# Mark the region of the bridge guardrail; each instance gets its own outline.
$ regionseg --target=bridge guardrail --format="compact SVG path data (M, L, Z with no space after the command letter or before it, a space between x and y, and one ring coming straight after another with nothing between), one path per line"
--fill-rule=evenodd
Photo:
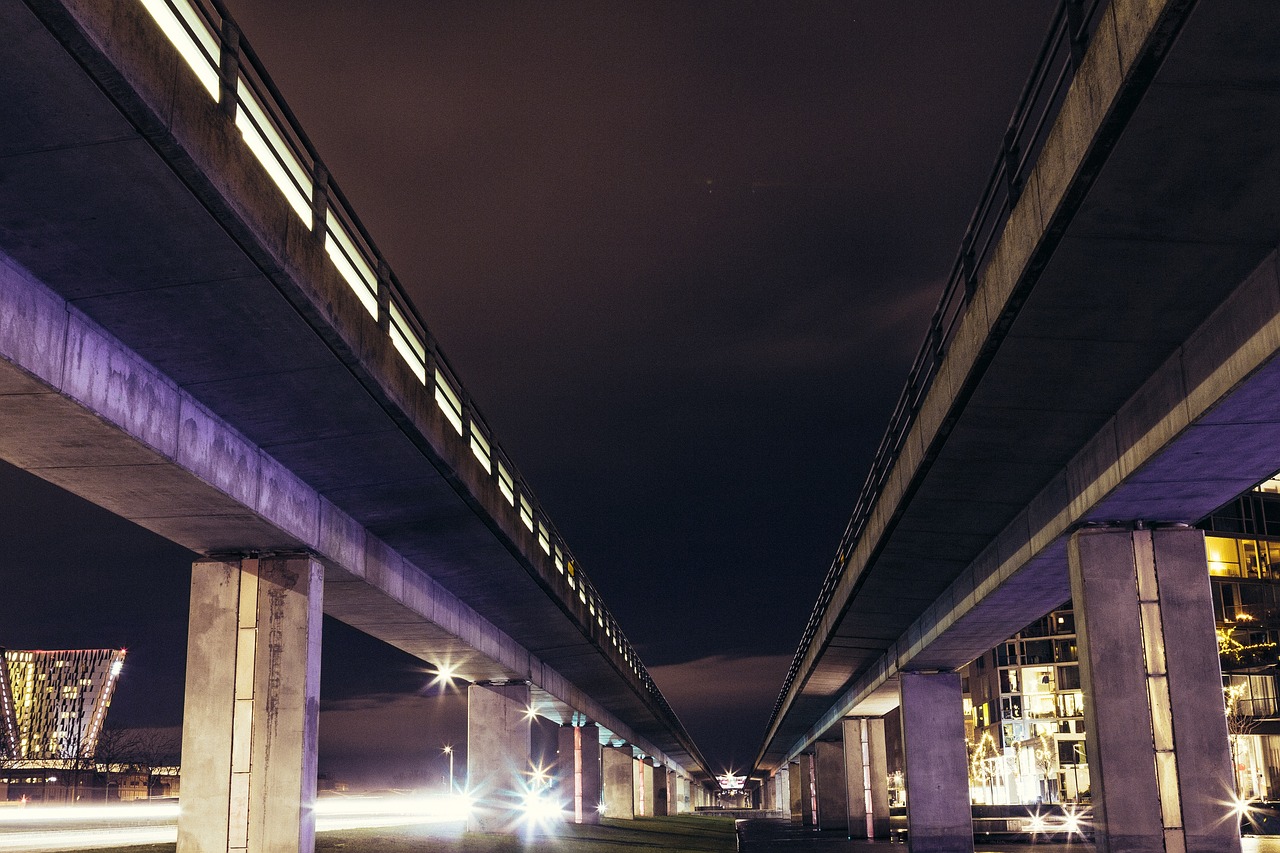
M322 243L332 263L420 383L429 388L445 419L465 442L490 478L490 484L532 534L568 587L567 599L577 598L588 614L584 629L593 622L655 704L678 726L678 720L599 595L484 420L402 286L315 149L221 0L139 0L224 114L236 124L249 148L295 213Z
M989 178L969 223L940 300L877 450L834 558L829 567L769 721L767 732L775 725L842 575L848 560L866 528L874 508L976 290L978 282L1020 196L1025 178L1036 162L1106 4L1105 0L1060 0L1045 41L1020 96Z

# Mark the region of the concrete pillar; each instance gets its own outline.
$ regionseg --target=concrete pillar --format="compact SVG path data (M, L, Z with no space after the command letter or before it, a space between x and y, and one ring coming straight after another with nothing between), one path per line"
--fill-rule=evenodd
M693 810L693 806L691 800L691 780L684 777L679 777L677 783L677 813L686 813Z
M1177 850L1189 853L1229 853L1240 850L1238 820L1230 807L1234 790L1214 620L1203 533L1191 528L1152 529L1084 529L1070 537L1069 564L1078 635L1097 851L1104 853Z
M674 815L678 814L678 776L675 771L667 770L666 775L666 789L667 815Z
M813 827L817 825L817 819L816 776L814 762L814 756L809 754L801 754L799 758L800 777L801 781L800 789L801 825L808 827Z
M791 804L790 765L784 765L777 770L775 777L775 800L772 807L784 813L789 813Z
M900 675L900 693L906 772L908 830L911 853L971 853L974 849L960 674L956 673L925 673L907 672Z
M818 741L815 745L815 770L818 823L820 830L846 831L848 827L848 806L846 773L844 755L845 749L842 741Z
M889 816L887 750L884 720L879 718L846 718L842 723L844 738L848 804L848 831L851 838L888 838L890 833Z
M657 778L661 771L643 760L636 760L635 767L635 816L655 816L658 789Z
M527 683L493 685L473 682L468 688L467 788L474 802L467 823L468 831L495 833L516 831L519 819L516 810L530 764L531 747L530 688Z
M583 726L563 725L559 731L557 773L561 799L564 803L567 819L575 823L599 824L600 818L600 806L602 802L602 754L598 726L592 722Z
M200 561L193 564L182 751L184 796L178 822L178 850L182 853L223 853L235 849L251 853L313 851L322 611L323 566L309 555L231 561Z
M602 765L604 816L617 819L633 819L635 815L635 799L634 760L629 746L621 747L608 746L603 749Z
M650 770L652 782L652 809L650 813L653 816L668 816L668 773L664 766L654 766L645 769Z
M802 806L803 794L803 787L800 780L801 776L800 763L791 761L788 766L790 779L789 792L789 806L792 823L801 824L803 820L803 810Z

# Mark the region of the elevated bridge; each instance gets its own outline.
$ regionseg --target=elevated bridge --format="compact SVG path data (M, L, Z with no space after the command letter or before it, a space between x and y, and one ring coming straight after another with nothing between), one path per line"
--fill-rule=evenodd
M958 669L1073 596L1081 621L1081 658L1100 849L1157 849L1124 844L1171 844L1158 849L1238 850L1234 818L1225 812L1232 788L1203 542L1188 526L1280 469L1280 286L1276 249L1280 231L1280 67L1273 47L1280 36L1280 5L1229 0L1063 3L966 236L946 291L801 641L755 764L771 796L801 798L842 735L849 786L837 819L863 834L883 832L883 713L902 707L913 850L959 850L970 833Z
M702 805L709 768L581 566L492 432L230 16L217 0L0 0L0 338L0 457L202 555L194 571L184 754L184 849L214 849L209 837L263 839L309 833L307 799L313 792L320 611L472 682L471 779L505 786L529 753L528 713L549 716L576 730L577 754L595 771L577 797L592 816L600 799L601 743L647 766L649 810Z

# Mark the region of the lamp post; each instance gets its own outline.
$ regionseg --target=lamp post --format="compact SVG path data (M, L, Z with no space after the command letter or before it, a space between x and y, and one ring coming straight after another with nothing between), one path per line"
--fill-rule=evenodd
M449 758L449 790L450 794L454 793L454 762L452 745L445 745L442 750Z

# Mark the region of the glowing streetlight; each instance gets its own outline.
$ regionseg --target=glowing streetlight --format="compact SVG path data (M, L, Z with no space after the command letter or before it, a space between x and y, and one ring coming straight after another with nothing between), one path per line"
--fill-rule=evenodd
M456 665L446 662L437 665L435 674L430 683L431 686L452 686L453 682L458 678Z
M455 792L454 779L454 758L453 749L451 744L447 744L442 748L442 752L448 756L449 760L449 790L451 794Z

